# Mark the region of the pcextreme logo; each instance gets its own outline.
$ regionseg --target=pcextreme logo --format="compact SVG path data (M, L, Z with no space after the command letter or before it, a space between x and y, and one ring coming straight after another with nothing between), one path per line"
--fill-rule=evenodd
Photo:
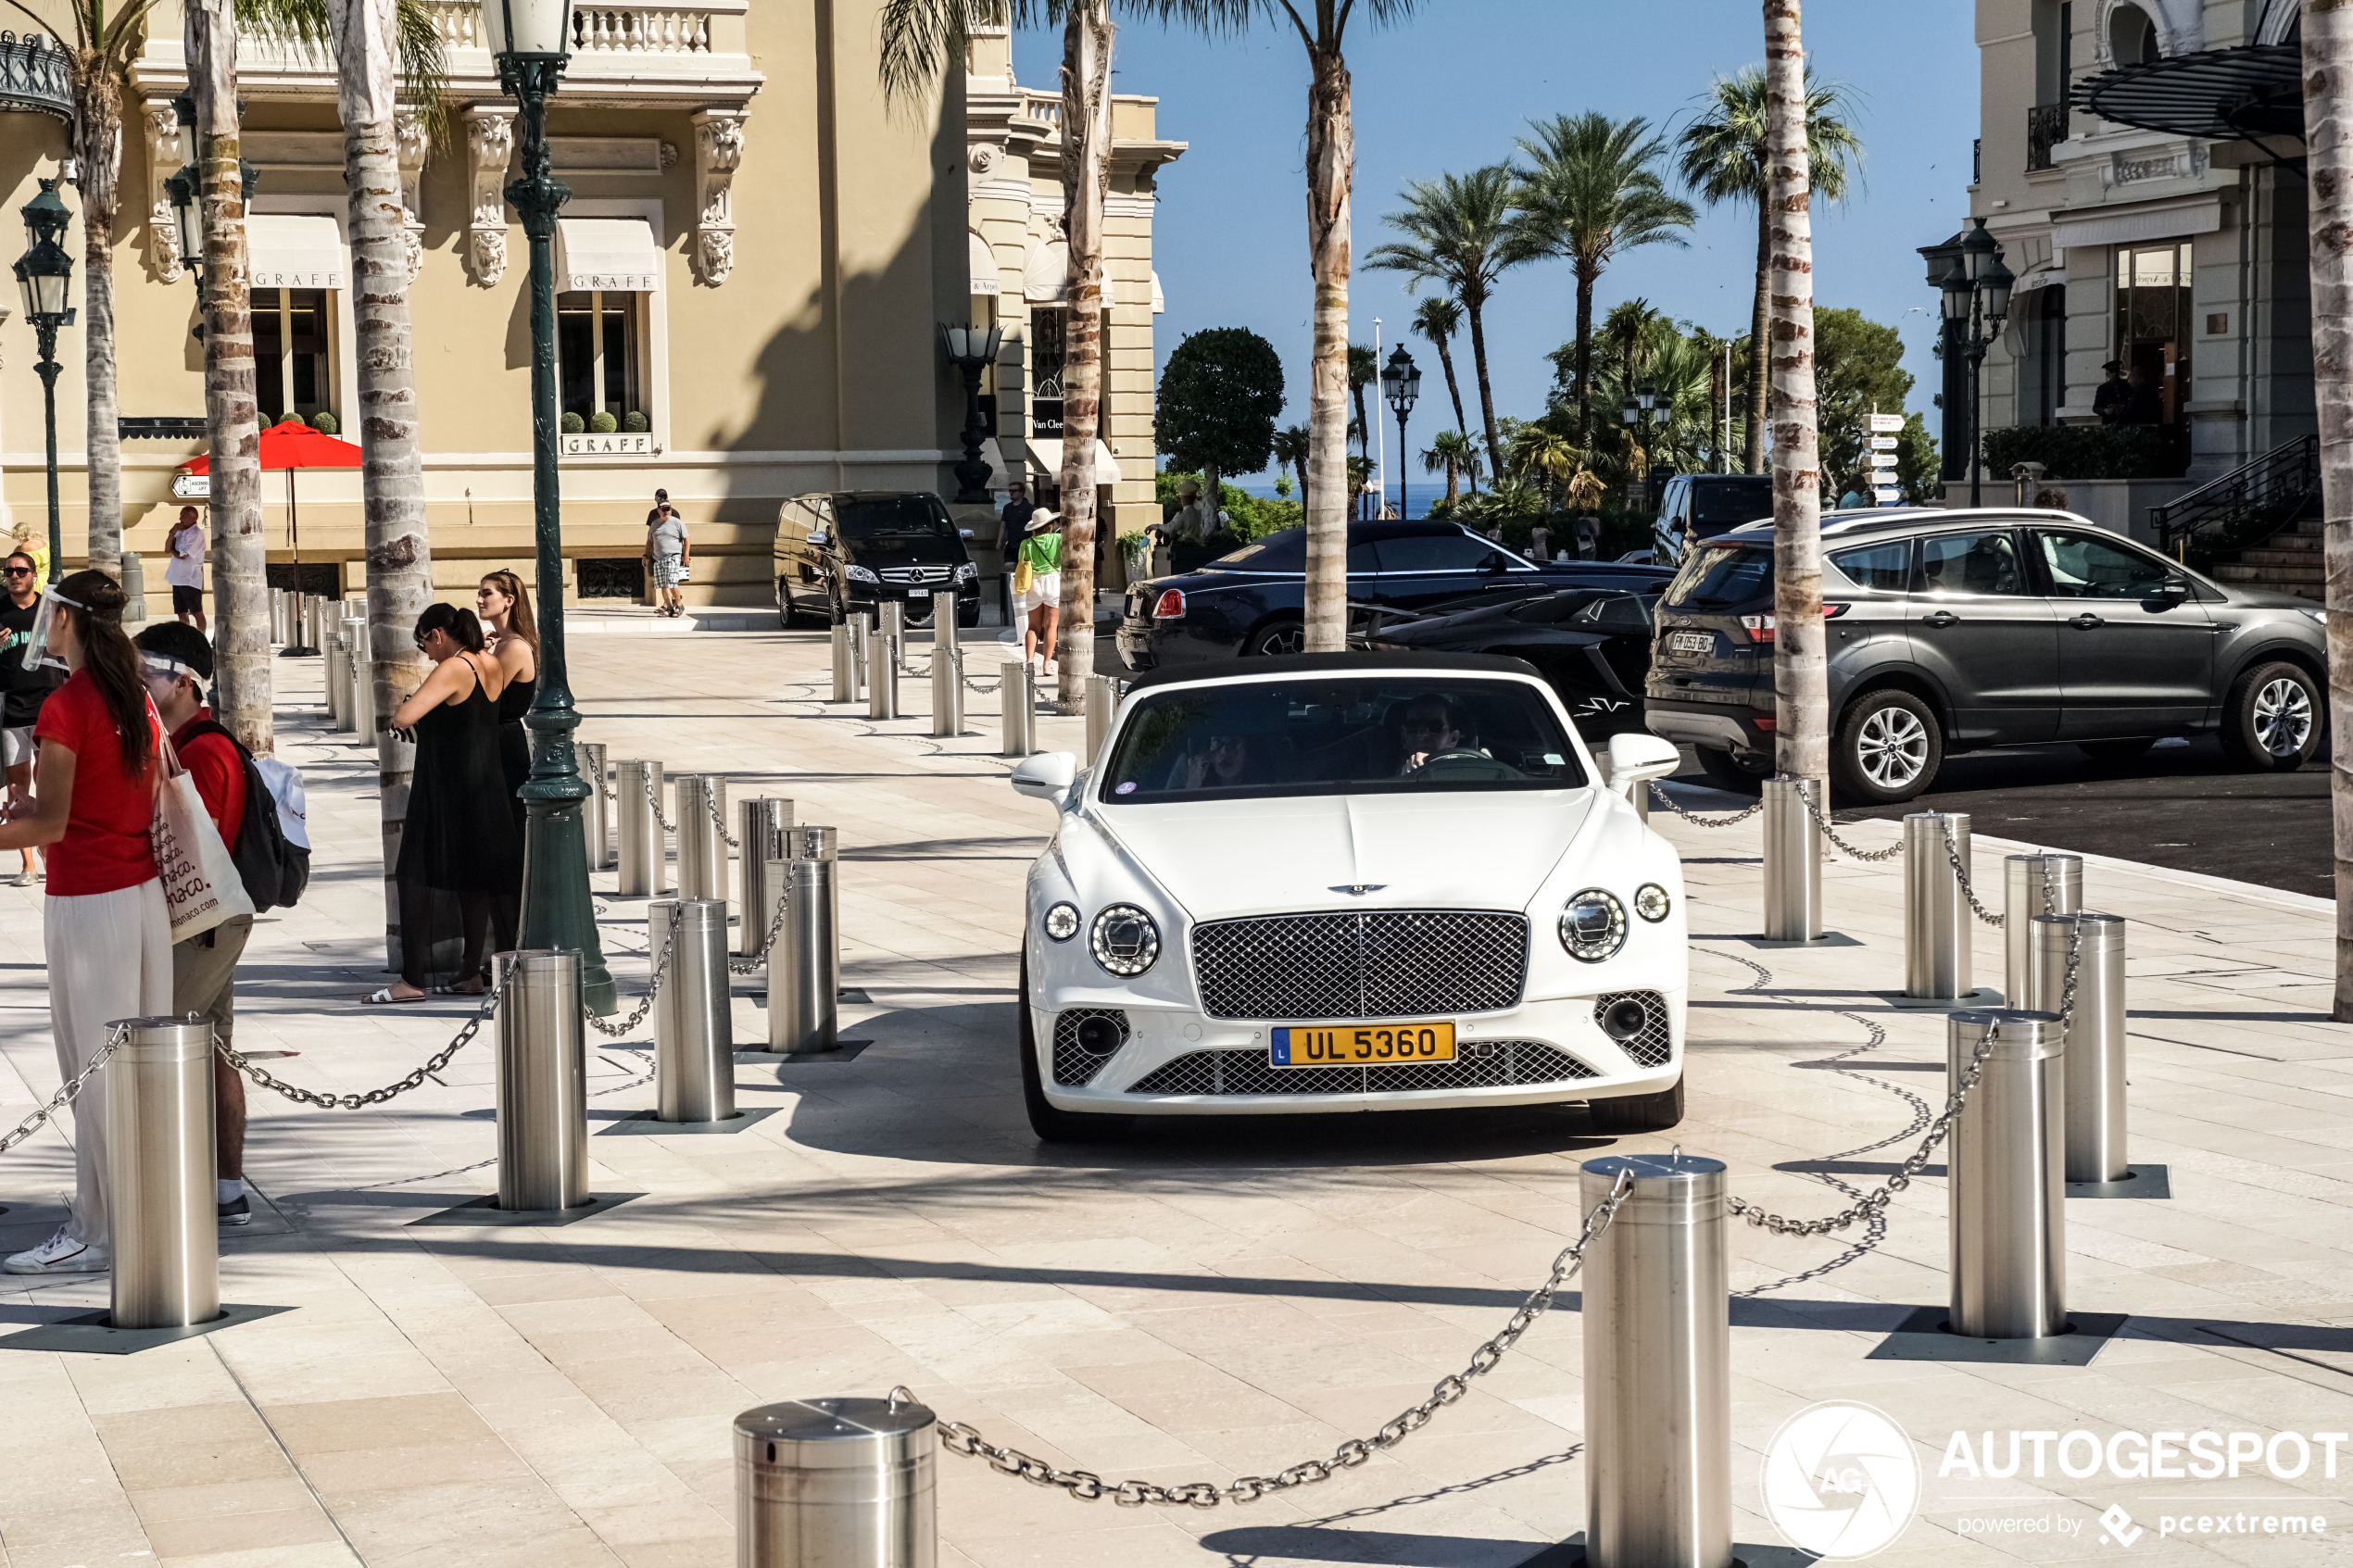
M1782 1425L1767 1449L1761 1474L1761 1493L1768 1515L1791 1545L1826 1559L1850 1561L1873 1555L1897 1539L1915 1517L1922 1487L1921 1469L1908 1436L1892 1418L1873 1407L1848 1401L1825 1401L1801 1411Z

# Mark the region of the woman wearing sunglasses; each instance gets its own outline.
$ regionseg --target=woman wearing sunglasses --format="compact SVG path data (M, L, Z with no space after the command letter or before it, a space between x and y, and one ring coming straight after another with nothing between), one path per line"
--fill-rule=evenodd
M0 761L4 761L8 802L19 808L29 803L33 775L33 729L44 701L65 680L65 672L47 663L28 671L25 657L40 612L39 565L31 555L19 551L7 557L5 563L6 604L0 607ZM22 848L22 866L11 885L31 888L41 879L41 849L29 844Z

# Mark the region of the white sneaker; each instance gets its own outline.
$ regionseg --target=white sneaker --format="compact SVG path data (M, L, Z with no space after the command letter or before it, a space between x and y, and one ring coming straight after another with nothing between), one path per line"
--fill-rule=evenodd
M1044 674L1051 677L1058 674L1057 661L1050 659L1044 663Z
M7 1257L0 1269L12 1275L27 1275L108 1272L111 1263L106 1248L74 1240L67 1228L61 1225L48 1240L31 1249Z

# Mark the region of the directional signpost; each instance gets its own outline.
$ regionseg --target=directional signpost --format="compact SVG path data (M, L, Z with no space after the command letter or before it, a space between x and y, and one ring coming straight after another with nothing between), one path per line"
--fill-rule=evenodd
M1903 415L1873 413L1869 417L1869 427L1872 433L1869 444L1875 502L1880 508L1902 505L1903 495L1897 481L1897 434L1903 427Z

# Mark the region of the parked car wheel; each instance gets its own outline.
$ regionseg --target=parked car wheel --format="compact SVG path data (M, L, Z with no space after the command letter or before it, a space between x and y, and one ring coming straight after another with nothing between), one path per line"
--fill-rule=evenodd
M1278 620L1261 628L1245 640L1243 653L1244 657L1276 657L1298 654L1304 650L1304 621L1294 620Z
M788 579L780 576L777 581L777 605L781 628L790 630L809 620L824 620L828 619L800 604L793 596Z
M1607 1135L1625 1135L1667 1131L1677 1126L1684 1116L1684 1080L1680 1077L1670 1088L1655 1094L1598 1099L1588 1103L1596 1130Z
M1020 1019L1019 1040L1021 1075L1026 1109L1034 1134L1044 1142L1080 1142L1101 1141L1117 1136L1130 1128L1133 1117L1069 1111L1051 1106L1045 1097L1039 1067L1025 959L1021 968L1018 992Z
M2245 672L2233 685L2224 704L2221 737L2226 753L2242 770L2261 771L2296 770L2316 754L2322 735L2322 697L2316 680L2301 668L2283 661L2263 664Z
M1913 798L1928 788L1941 766L1944 749L1941 726L1932 709L1919 697L1901 689L1881 689L1864 694L1851 705L1838 725L1831 759L1833 779L1841 794L1850 800L1872 805L1896 804Z
M2155 745L2155 736L2124 739L2110 739L2078 743L2079 748L2088 757L2097 761L2111 762L2130 761L2147 752Z
M1722 748L1695 747L1696 756L1705 773L1716 786L1733 792L1753 795L1759 793L1761 782L1771 773L1771 762L1761 759L1753 760L1734 752Z

